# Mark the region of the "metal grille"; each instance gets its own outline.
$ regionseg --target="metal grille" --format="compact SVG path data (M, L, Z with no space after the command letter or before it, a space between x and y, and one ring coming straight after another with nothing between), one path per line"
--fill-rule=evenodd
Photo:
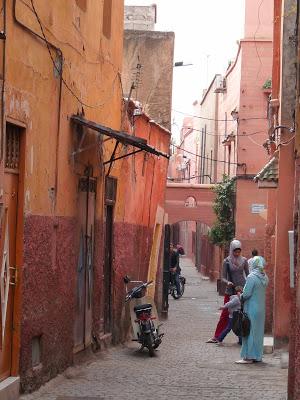
M87 192L96 193L96 179L88 177L81 177L79 180L79 185L78 187L80 192Z
M19 169L20 157L20 135L21 129L18 127L14 125L8 123L6 126L6 148L5 167L11 169L17 170Z
M110 177L106 177L105 188L105 201L108 203L115 203L116 199L117 187L117 179Z

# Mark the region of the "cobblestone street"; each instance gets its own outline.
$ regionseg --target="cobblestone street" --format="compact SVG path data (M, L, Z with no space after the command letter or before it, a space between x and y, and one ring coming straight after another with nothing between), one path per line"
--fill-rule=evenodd
M150 358L146 351L142 353L137 352L137 345L133 343L120 347L115 347L94 356L89 362L70 368L63 374L42 387L39 391L29 395L22 395L21 400L51 400L150 399L194 399L233 400L237 399L250 400L282 400L286 399L287 370L281 369L279 358L272 355L265 356L264 363L252 365L237 365L233 362L239 358L239 347L235 336L231 333L225 340L225 345L221 347L204 343L212 334L219 314L218 307L221 302L217 295L214 283L203 280L189 260L182 259L183 273L187 280L186 290L183 297L179 300L170 299L169 318L164 323L165 337L154 358Z

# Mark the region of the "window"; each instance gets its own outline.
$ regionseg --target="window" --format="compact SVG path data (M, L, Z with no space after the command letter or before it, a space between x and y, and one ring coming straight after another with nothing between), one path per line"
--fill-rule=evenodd
M112 177L107 176L105 180L105 203L108 204L113 204L116 202L117 190L117 179Z
M8 123L7 122L6 129L6 139L5 164L5 168L10 169L17 171L19 170L20 158L20 138L22 129L15 125Z
M192 208L196 207L197 206L196 199L193 197L192 196L188 197L185 201L185 207Z
M109 40L111 36L111 29L112 9L112 0L104 0L103 11L103 18L102 27L103 33Z
M41 336L37 336L32 338L32 367L34 367L38 366L41 362Z

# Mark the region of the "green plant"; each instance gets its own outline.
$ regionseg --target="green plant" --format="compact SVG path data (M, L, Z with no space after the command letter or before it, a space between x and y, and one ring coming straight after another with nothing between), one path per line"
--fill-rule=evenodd
M234 210L235 206L235 181L224 175L222 182L218 184L214 190L216 194L216 197L214 201L213 208L217 218L209 233L210 239L214 244L221 246L226 246L234 238L235 232Z
M263 89L271 89L272 87L272 79L268 78L270 79L267 79L263 86Z

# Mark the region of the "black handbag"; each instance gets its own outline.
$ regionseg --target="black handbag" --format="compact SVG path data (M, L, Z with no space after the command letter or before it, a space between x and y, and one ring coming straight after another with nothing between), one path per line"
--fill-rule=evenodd
M228 288L227 283L222 280L224 279L217 279L217 291L220 296L224 297ZM230 270L230 266L228 261L226 261L226 265L227 273L226 275L232 283L232 279ZM234 288L230 288L229 293L227 294L231 295L235 294L235 292Z
M242 303L241 310L235 311L233 312L232 331L238 336L247 337L250 333L251 326L251 322L247 314L248 313L245 313L243 309L243 305Z

